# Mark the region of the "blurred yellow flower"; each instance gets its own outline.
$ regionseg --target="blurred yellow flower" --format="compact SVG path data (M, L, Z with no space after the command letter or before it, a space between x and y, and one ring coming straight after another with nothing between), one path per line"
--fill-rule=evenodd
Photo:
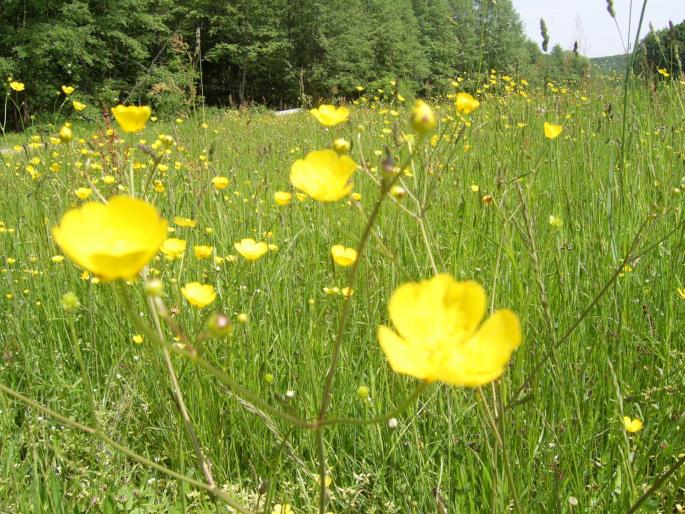
M472 281L458 282L448 274L440 274L429 280L401 285L393 294L389 303L390 319L397 332L385 326L379 326L378 336L381 347L394 371L428 381L439 380L452 385L479 386L490 382L501 376L513 352L519 345L522 339L520 323L517 315L506 309L497 311L479 327L486 310L486 295L481 285Z
M216 298L216 293L214 287L211 285L202 284L198 282L192 282L185 285L181 290L183 296L190 304L201 309L212 303Z
M294 514L294 512L289 504L285 504L283 505L279 504L275 504L273 510L271 514Z
M59 226L53 228L53 238L65 255L80 266L106 280L125 279L133 279L156 254L165 238L167 231L167 224L152 205L138 199L123 196L113 198L106 204L90 202L77 209L69 210L63 217Z
M88 199L92 194L92 190L89 188L81 187L83 188L79 188L74 191L75 194L79 199L84 200Z
M341 245L335 245L331 247L331 254L333 259L335 263L342 267L346 267L350 266L356 262L357 258L357 251L353 248L348 248Z
M339 138L333 141L333 149L340 155L344 155L350 153L351 145L349 141L343 138Z
M68 96L70 95L74 92L75 88L71 86L68 86L62 85L61 88L65 95Z
M136 334L132 336L132 341L137 344L142 344L143 342L143 336L139 334Z
M559 125L556 125L546 122L544 124L544 131L545 137L551 140L559 136L563 132L563 127Z
M327 127L332 127L348 121L350 113L349 109L343 106L336 108L335 106L325 104L316 109L311 109L310 112L321 124Z
M666 78L670 77L670 73L664 68L657 68L657 71L658 73Z
M194 253L195 257L202 260L210 258L212 255L214 250L212 246L202 245L194 246Z
M72 103L74 110L78 111L78 112L82 111L86 109L87 105L76 100L75 99Z
M193 228L197 225L197 221L193 220L189 218L179 216L175 216L177 217L174 217L174 224L175 224L180 227L187 228Z
M458 112L464 115L468 115L480 106L480 102L468 93L461 92L457 94L455 105Z
M177 238L168 238L163 241L160 249L163 254L169 259L174 259L179 257L184 254L187 245L185 240Z
M269 248L266 242L257 242L251 238L245 238L234 244L235 250L247 260L252 261L257 260L267 253Z
M73 134L71 128L65 125L60 129L59 134L59 139L62 143L66 144L72 141L73 137Z
M24 91L25 87L25 84L17 81L13 81L9 84L11 89L17 92L19 92Z
M274 199L275 203L279 206L287 206L291 202L292 198L292 194L290 192L278 191L274 193Z
M144 129L151 114L151 110L149 106L129 106L119 105L111 109L111 110L117 122L123 131L129 133L136 133L141 131Z
M644 425L642 421L638 418L632 419L628 416L624 416L623 420L624 426L626 431L630 433L636 433L642 430Z
M356 164L349 156L339 156L334 150L321 150L308 153L305 159L297 159L291 168L290 179L293 186L302 191L317 201L328 202L340 200L351 192L353 186L351 178L356 169Z
M216 177L212 178L212 183L215 188L215 189L220 191L225 189L227 188L229 184L229 180L227 177L223 176L214 176Z
M425 101L418 99L414 105L411 114L411 123L414 130L420 134L425 134L434 130L437 125L437 119L434 111Z

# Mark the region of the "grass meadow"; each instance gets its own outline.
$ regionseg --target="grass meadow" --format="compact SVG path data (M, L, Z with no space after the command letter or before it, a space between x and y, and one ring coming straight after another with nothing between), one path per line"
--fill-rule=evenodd
M50 232L66 211L83 203L74 190L91 188L91 201L124 193L145 198L160 210L176 237L188 241L186 253L171 262L159 254L146 272L162 281L171 324L187 335L200 358L231 379L222 380L192 359L174 352L170 357L193 427L217 485L248 512L319 513L320 453L315 431L291 424L275 411L311 421L318 415L350 274L331 260L331 245L357 246L380 195L384 157L408 164L397 179L405 194L386 195L360 258L327 417L381 420L370 425L334 424L323 430L329 511L336 513L585 513L628 512L654 484L658 486L640 505L641 512L681 512L685 503L684 436L685 302L683 188L685 184L684 85L676 79L630 85L624 125L622 82L602 77L580 88L557 84L534 90L494 74L478 96L482 107L462 118L450 98L432 102L440 122L434 134L420 139L409 123L411 103L391 94L361 93L346 124L324 129L307 111L284 117L249 110L197 112L180 120L152 120L141 134L123 134L114 123L81 121L78 112L70 116L74 138L69 144L50 144L62 125L4 138L8 152L0 156L0 409L0 513L232 512L213 494L118 451L108 441L195 481L204 482L194 446L183 425L160 348L135 325L116 291L126 289L139 320L154 326L140 279L118 286L97 279L61 256ZM481 283L488 294L488 310L510 308L520 317L524 338L501 379L480 388L454 387L436 381L412 401L419 380L392 372L379 345L376 326L388 323L388 300L399 284L430 278L439 271ZM343 137L352 143L355 196L328 204L297 198L288 178L292 162ZM202 311L188 304L179 289L193 280L215 285L217 300ZM233 244L248 237L274 245L266 255L251 263L237 254ZM205 337L205 324L214 312L226 314L234 323L231 337ZM92 428L87 380L91 383L94 413L105 439L52 416L53 412ZM173 348L187 348L187 341L164 324L161 331ZM64 293L74 292L81 306L70 314L61 307ZM564 127L559 138L545 138L544 121ZM644 429L628 433L623 416L642 420ZM293 191L289 206L274 203L275 191ZM212 258L197 259L194 245L213 246ZM164 152L155 142L160 134L172 135L174 143ZM216 175L229 178L228 188L218 191L211 181ZM85 380L74 350L77 338L87 373ZM196 220L196 227L178 226L175 216ZM231 381L260 398L246 397Z

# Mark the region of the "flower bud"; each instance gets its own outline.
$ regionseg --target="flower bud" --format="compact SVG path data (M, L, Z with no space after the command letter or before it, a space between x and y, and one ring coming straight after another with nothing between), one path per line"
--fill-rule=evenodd
M145 283L143 288L146 295L153 297L158 297L162 295L164 289L164 285L162 281L158 279L152 279Z
M70 291L64 294L61 299L61 305L65 312L72 312L80 307L80 303L77 297L74 293Z
M333 143L333 147L335 151L338 155L345 155L349 153L351 148L350 142L343 138L337 138Z
M431 132L437 127L437 119L434 111L427 103L422 100L417 100L412 110L411 117L411 123L414 130L421 135Z
M60 141L64 144L71 142L73 138L73 134L71 128L65 125L60 129L59 133L59 137Z
M368 387L364 385L362 385L358 387L357 392L357 396L362 400L367 400L369 397L370 391Z
M227 337L231 335L233 330L233 326L229 317L223 314L217 313L213 313L205 324L208 332L215 337Z

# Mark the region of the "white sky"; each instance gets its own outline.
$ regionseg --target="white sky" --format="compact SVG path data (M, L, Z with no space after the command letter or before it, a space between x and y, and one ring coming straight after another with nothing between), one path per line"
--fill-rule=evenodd
M541 18L545 19L550 37L550 49L557 43L566 49L572 48L574 41L579 40L579 52L590 57L612 55L623 53L624 49L614 21L609 15L606 9L606 0L511 0L520 15L528 36L535 42L541 42L539 23ZM650 21L657 30L666 27L670 19L676 24L685 19L685 0L648 0L641 37L648 33ZM614 6L623 38L627 39L631 4L633 13L631 36L631 46L634 40L643 0L614 0Z

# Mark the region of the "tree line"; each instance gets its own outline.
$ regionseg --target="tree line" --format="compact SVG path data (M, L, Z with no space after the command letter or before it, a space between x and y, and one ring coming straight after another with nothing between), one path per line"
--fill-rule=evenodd
M0 15L0 76L13 77L26 83L25 108L33 113L49 110L59 101L58 92L60 85L75 85L81 98L102 106L124 101L150 103L159 111L170 111L192 105L201 95L210 105L238 105L251 102L283 107L299 105L325 98L354 96L359 85L379 89L395 79L404 93L428 95L446 92L451 78L464 73L478 74L494 69L534 80L565 79L587 75L589 62L583 57L557 47L547 54L525 36L520 19L509 0L191 0L3 0Z

